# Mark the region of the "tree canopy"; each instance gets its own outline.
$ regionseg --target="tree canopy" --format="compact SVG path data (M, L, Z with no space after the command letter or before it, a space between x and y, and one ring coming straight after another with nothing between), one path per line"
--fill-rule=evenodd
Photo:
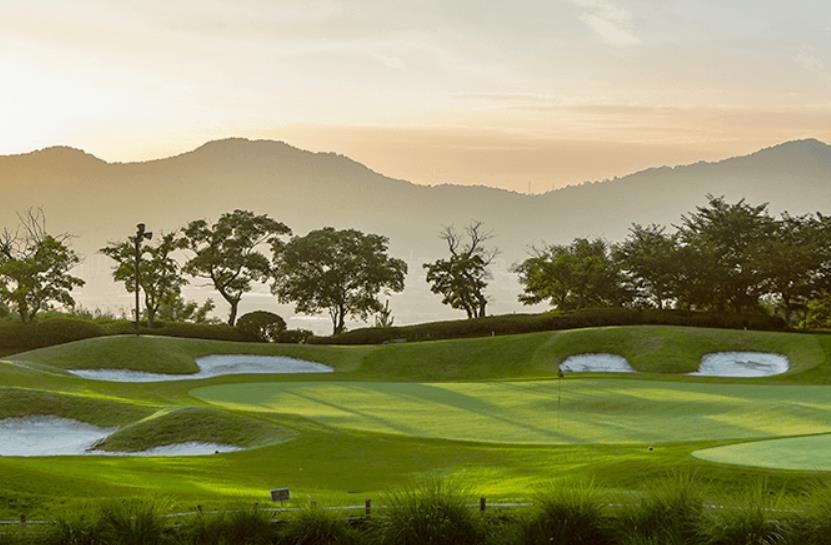
M179 265L173 256L174 252L184 247L184 241L174 233L169 233L160 237L156 244L144 244L141 248L141 257L139 263L139 288L144 292L145 308L148 325L152 328L159 308L165 304L170 304L180 296L182 287L187 284L187 280L181 275ZM135 293L135 237L130 237L127 241L112 243L99 251L117 262L112 274L115 281L124 282L126 290L130 293Z
M487 249L484 244L493 237L492 233L484 231L482 222L473 222L465 228L464 236L457 232L453 226L445 227L439 236L447 245L450 257L423 264L423 268L427 271L426 279L431 285L431 291L442 296L442 303L457 309L464 310L468 318L485 317L488 300L485 291L491 277L489 266L498 253L496 249Z
M375 313L382 311L384 307L378 295L403 291L407 266L405 261L387 256L388 239L380 235L363 233L353 229L342 230L326 227L292 239L287 244L274 244L275 281L272 289L282 303L294 303L296 312L312 314L327 311L332 321L334 335L344 331L346 317L353 316L365 321Z
M253 282L266 281L272 273L270 259L259 251L266 245L277 248L280 244L279 236L291 234L291 230L284 224L265 215L257 215L247 210L235 210L224 214L212 225L204 220L191 221L182 231L186 247L195 255L184 264L183 270L189 275L209 279L213 286L230 306L228 322L231 327L235 324L239 303L243 295L251 290Z
M52 235L47 232L45 216L42 211L31 211L19 216L20 224L13 230L6 228L0 234L0 302L19 316L22 322L31 322L40 311L50 309L55 304L71 308L75 302L71 295L73 289L84 285L84 281L70 273L74 267L80 263L80 258L69 246L70 235Z

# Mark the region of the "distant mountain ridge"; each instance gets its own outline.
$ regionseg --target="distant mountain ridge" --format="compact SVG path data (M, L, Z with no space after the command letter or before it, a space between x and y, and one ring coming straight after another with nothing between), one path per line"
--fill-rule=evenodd
M437 235L442 226L481 220L494 232L493 244L503 250L494 271L493 312L521 310L510 265L522 259L530 246L550 242L566 242L578 236L600 236L616 241L624 237L631 223L677 223L682 214L703 203L706 193L770 203L772 212L831 212L831 146L815 139L791 141L744 156L680 166L651 168L615 179L569 186L539 195L527 195L496 188L447 184L427 186L387 177L341 154L308 152L279 141L235 138L213 141L179 155L142 162L110 163L71 147L54 147L17 155L0 156L0 226L14 224L16 212L35 206L44 208L51 230L76 234L75 247L88 256L83 274L92 280L80 299L89 306L104 305L123 296L120 288L110 283L107 260L94 252L109 241L127 237L141 220L154 230L172 231L193 218L213 218L236 207L272 215L300 234L325 225L356 228L389 236L392 252L411 263L406 294L392 301L398 324L456 316L427 291L420 264L444 253ZM275 305L264 290L259 299L249 300L249 307Z

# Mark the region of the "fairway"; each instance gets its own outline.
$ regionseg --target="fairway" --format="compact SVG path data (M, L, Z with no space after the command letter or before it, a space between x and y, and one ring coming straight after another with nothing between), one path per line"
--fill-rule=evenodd
M797 437L752 442L701 450L694 452L694 456L707 461L719 463L758 467L794 470L819 471L831 471L831 435L815 435L817 436Z
M318 382L249 383L206 387L190 391L193 396L229 409L285 413L305 417L325 425L365 431L421 437L480 442L525 444L602 444L667 443L756 438L831 432L831 392L826 387L732 384L570 378L559 384L557 380L514 382L439 383Z

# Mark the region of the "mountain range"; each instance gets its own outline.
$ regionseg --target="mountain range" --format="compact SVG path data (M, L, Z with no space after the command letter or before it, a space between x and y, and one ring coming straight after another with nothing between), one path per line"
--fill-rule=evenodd
M141 221L154 231L171 231L195 218L213 219L224 212L238 207L268 214L290 226L297 235L322 226L352 227L389 236L391 253L408 261L410 269L405 293L392 298L393 312L400 324L462 316L440 305L438 297L428 293L420 263L440 257L445 249L437 234L446 225L461 226L478 219L495 235L490 243L501 251L495 263L491 310L495 313L525 310L516 300L518 285L508 269L535 245L567 242L578 236L600 236L614 241L624 238L631 223L677 224L681 215L705 203L707 193L754 202L769 202L772 213L831 212L831 146L814 139L791 141L744 156L680 166L652 168L610 180L583 183L533 196L484 186L420 185L383 175L347 157L332 153L311 153L277 141L234 138L210 142L185 154L146 162L110 163L72 147L53 147L18 155L0 156L0 226L12 226L16 221L15 213L35 206L45 210L50 231L74 234L73 246L86 257L80 273L89 283L77 296L85 307L128 307L130 297L109 278L109 259L95 252L109 241L125 239ZM326 319L293 318L290 307L278 307L264 286L242 302L242 311L258 308L278 309L294 325L325 331ZM188 292L191 297L203 298L209 294L197 285Z

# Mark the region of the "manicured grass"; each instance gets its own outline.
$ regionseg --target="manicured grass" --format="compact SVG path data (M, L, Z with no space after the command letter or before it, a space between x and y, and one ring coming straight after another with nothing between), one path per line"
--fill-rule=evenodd
M376 432L466 441L512 443L590 444L663 443L734 439L831 432L831 400L826 387L647 381L612 379L583 379L570 377L562 381L441 383L293 382L223 385L195 389L191 394L231 410L259 410L303 416L329 426Z
M268 488L289 485L295 498L337 504L361 503L365 497L380 498L386 490L403 487L426 474L447 475L470 483L471 491L495 499L517 500L532 497L541 483L588 481L623 496L676 469L698 473L705 486L717 491L765 476L772 484L795 490L816 477L816 473L715 464L692 456L693 451L725 446L730 441L831 431L831 400L820 385L831 384L831 336L651 326L615 327L394 345L352 347L256 344L154 337L102 337L14 355L0 369L0 415L53 414L105 425L124 425L107 446L116 450L141 450L173 441L235 442L256 447L246 451L205 457L156 458L104 457L0 458L0 518L11 518L23 511L48 516L52 506L79 498L127 497L150 494L170 498L178 509L266 499ZM126 368L156 372L193 372L199 356L239 353L288 356L333 365L337 373L314 375L223 376L198 381L133 384L85 380L65 373L72 368ZM788 355L793 369L786 375L764 379L708 379L681 375L696 368L702 353L731 350L771 351ZM610 378L568 376L562 383L561 402L557 411L557 364L570 354L605 351L625 356L643 375Z
M55 416L73 419L100 426L107 427L126 424L154 413L153 409L147 406L95 397L75 395L64 395L46 391L11 388L0 388L0 419L13 417L36 416Z
M194 441L249 447L255 447L285 441L292 437L291 433L269 422L208 408L198 407L191 407L163 411L125 427L113 434L97 445L100 450L120 452L134 452L146 450L154 447Z
M794 470L815 471L831 471L831 435L816 435L804 437L793 437L780 439L750 442L724 446L696 451L693 455L703 460L725 464Z

